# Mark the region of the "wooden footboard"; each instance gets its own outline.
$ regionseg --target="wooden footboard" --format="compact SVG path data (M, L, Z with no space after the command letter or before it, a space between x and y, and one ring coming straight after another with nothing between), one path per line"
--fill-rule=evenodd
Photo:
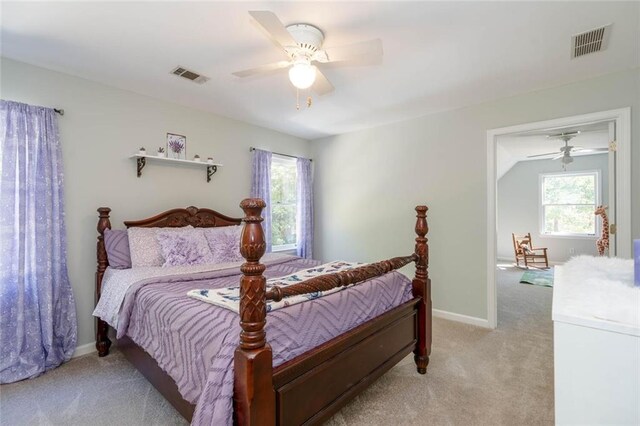
M290 361L274 370L273 382L276 392L276 424L283 425L319 424L327 419L378 378L414 350L416 344L417 324L417 300L412 300L315 349L312 353Z
M429 358L431 343L431 316L430 283L427 272L428 258L426 206L417 206L416 239L415 252L408 256L395 258L337 273L320 276L285 288L274 287L267 292L263 274L265 267L259 262L266 249L260 215L266 203L259 199L246 199L240 204L245 213L240 252L247 261L241 268L243 274L240 285L240 322L242 329L234 360L235 375L234 384L235 418L240 425L282 425L315 424L327 418L370 383L394 365L407 354L413 351L418 373L425 374ZM412 262L416 262L416 275L412 282L413 300L371 321L274 370L272 366L272 352L264 333L267 300L279 300L283 297L325 290L357 283L379 276Z

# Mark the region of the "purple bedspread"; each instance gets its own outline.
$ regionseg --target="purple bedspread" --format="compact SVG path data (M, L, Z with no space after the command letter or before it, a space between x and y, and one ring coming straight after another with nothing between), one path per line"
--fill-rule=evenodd
M157 278L133 286L127 293L119 319L119 335L126 334L156 360L161 368L174 379L183 397L196 405L192 425L232 425L233 371L233 356L239 340L240 327L238 313L188 297L187 291L198 288L217 288L239 285L240 271L235 269L209 273ZM273 365L277 366L411 299L410 280L397 271L326 296L271 312L267 316L266 334L273 351ZM318 265L319 261L297 258L268 266L264 275L268 278L278 277Z

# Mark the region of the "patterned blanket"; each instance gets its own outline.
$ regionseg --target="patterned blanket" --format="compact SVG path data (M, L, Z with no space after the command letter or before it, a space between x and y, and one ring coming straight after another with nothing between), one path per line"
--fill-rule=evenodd
M238 269L243 262L242 262L164 267L138 267L121 270L108 267L103 278L101 296L93 314L110 324L114 329L119 330L119 314L127 293L133 285L149 281L153 282L162 277L179 277L190 273L194 278L214 272L216 276L223 276L231 274L237 274ZM260 261L267 266L297 259L295 256L273 253L267 253Z
M341 261L333 261L316 267L302 270L286 276L267 280L267 289L271 288L275 286L282 287L290 286L310 279L319 276L349 270L359 266L366 265L361 263ZM240 288L237 286L228 288L216 289L196 289L190 291L186 294L190 297L239 313L240 295ZM280 302L270 301L267 302L267 313L284 307L293 305L325 296L345 289L349 286L336 288L326 291L321 291L288 297L283 298Z

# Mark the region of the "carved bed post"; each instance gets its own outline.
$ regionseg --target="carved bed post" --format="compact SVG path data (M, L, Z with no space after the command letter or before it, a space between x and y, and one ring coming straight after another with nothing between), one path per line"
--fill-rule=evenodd
M414 353L414 357L417 367L417 371L421 374L426 374L427 367L431 350L432 328L431 284L428 275L428 264L429 258L428 243L428 239L425 237L428 231L428 227L426 215L428 209L427 206L417 206L415 209L417 213L417 219L415 227L416 236L415 253L418 257L416 261L416 272L412 284L413 297L421 297L422 299L418 307L418 337Z
M97 261L96 284L96 303L100 299L101 291L101 287L103 276L108 264L107 254L104 241L104 233L105 229L111 229L109 214L111 209L107 207L102 207L97 209L99 213L99 219L97 225L97 230L99 234L97 238ZM100 357L108 355L111 342L108 336L108 324L99 318L97 318L96 348Z
M262 199L244 199L240 205L245 214L240 246L241 255L247 260L240 268L243 274L240 284L240 322L242 330L240 334L240 342L234 356L234 399L236 406L237 421L239 425L262 425L269 426L275 424L275 393L273 385L272 356L272 349L267 343L264 329L266 322L266 280L262 274L266 267L258 262L266 250L261 213L266 204Z

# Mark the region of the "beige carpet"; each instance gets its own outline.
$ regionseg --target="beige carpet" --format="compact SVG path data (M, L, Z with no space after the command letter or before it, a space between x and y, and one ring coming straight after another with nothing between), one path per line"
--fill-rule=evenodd
M522 271L513 268L498 272L499 327L493 331L435 318L433 351L427 376L417 375L411 356L405 359L326 423L331 426L354 425L522 425L553 424L553 366L551 308L551 288L518 284ZM105 358L98 358L95 354L78 358L38 378L0 387L0 424L8 425L185 425L185 421L117 351Z

